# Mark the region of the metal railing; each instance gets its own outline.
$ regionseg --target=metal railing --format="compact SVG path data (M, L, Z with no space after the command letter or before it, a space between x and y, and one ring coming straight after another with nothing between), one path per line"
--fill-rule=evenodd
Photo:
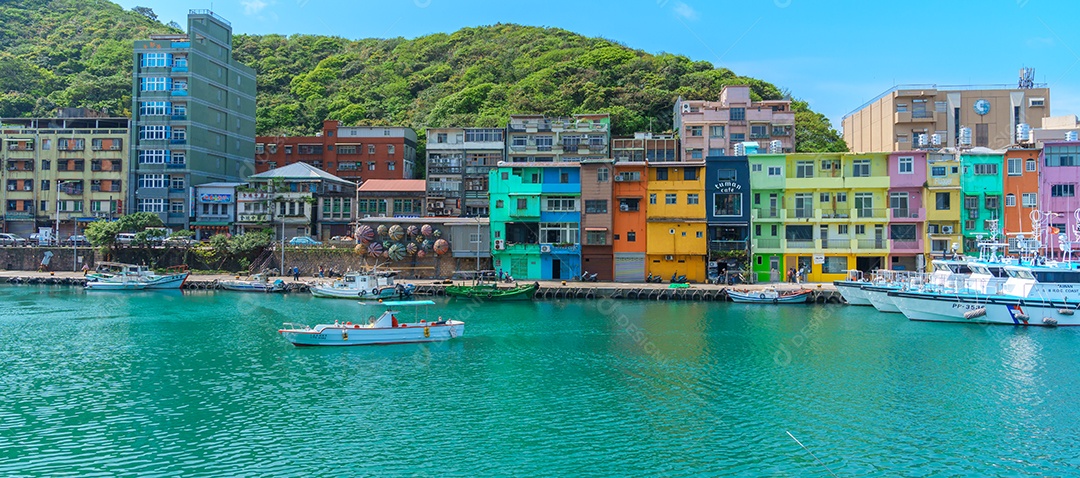
M886 248L884 239L858 239L858 249L884 249Z
M823 239L822 242L822 249L850 249L850 239Z

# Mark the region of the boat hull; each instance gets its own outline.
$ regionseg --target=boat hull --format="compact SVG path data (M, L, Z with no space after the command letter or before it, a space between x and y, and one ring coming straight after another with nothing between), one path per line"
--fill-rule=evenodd
M110 291L137 291L146 289L146 285L142 283L133 281L123 282L101 281L90 281L86 283L85 289L89 290Z
M754 292L743 292L728 290L728 296L733 302L740 303L775 304L799 304L806 303L811 295L809 291L796 294L773 296L767 294Z
M1080 304L1042 301L1034 301L999 296L985 297L909 292L893 292L889 295L907 317L914 321L1010 325L1053 326L1080 326L1080 314L1075 314Z
M168 274L170 275L159 276L152 279L145 280L146 285L146 289L158 290L167 289L180 289L186 281L190 274L185 272L186 273Z
M880 312L887 313L903 313L890 297L887 293L898 289L867 286L863 286L862 290L873 307Z
M371 290L363 290L347 288L320 286L314 286L309 290L314 297L323 298L360 299L370 300L403 298L411 296L411 289L407 287L403 288L389 287L380 288L377 294L373 294Z
M345 346L378 345L436 342L444 341L463 336L465 323L458 321L449 321L445 324L408 324L396 327L374 328L340 325L319 326L311 330L296 330L284 329L278 331L286 340L297 346Z
M862 286L866 284L865 282L849 281L834 281L834 285L838 291L849 305L864 306L873 306L862 289Z
M218 284L221 289L225 290L243 292L261 292L265 293L280 292L285 290L284 284L241 281L219 281Z
M495 287L477 286L451 286L446 289L447 295L451 297L474 299L478 299L486 301L503 301L530 300L534 298L538 287L534 285L520 286L510 289L500 289Z

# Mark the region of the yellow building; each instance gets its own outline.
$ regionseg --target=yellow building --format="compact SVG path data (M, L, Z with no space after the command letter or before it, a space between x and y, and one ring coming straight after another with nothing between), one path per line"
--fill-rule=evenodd
M929 240L925 241L927 257L938 258L955 253L964 254L963 240L960 221L963 206L961 196L961 164L958 157L953 154L929 153L927 157L927 178L924 196L926 203L926 228Z
M0 135L3 181L4 231L26 236L42 227L56 228L59 215L60 238L65 239L87 223L98 218L110 218L123 214L123 203L127 190L127 169L124 164L128 155L124 143L129 133L129 118L62 117L58 118L5 118L1 120Z
M806 271L805 279L812 282L826 282L845 278L847 270L854 269L869 271L885 267L890 245L886 235L889 180L887 154L796 153L787 155L783 218L784 222L784 264Z
M648 163L647 203L646 207L647 221L646 273L660 276L667 282L672 275L685 276L690 281L703 283L706 279L706 269L707 245L704 189L705 181L704 175L705 165L704 161L686 162L652 162Z

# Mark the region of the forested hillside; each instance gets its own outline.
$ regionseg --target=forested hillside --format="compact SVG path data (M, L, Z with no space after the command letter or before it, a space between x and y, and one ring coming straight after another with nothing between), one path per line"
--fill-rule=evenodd
M785 93L775 85L680 55L647 53L600 38L590 38L560 29L501 24L430 35L409 40L403 38L354 40L316 35L234 35L234 56L258 71L258 134L310 134L319 129L322 119L340 119L346 124L402 124L422 132L425 127L456 125L499 126L513 113L569 114L583 112L610 112L616 134L669 130L675 98L716 99L723 85L750 84L757 99L778 99ZM159 22L151 10L127 11L105 0L9 0L0 5L0 116L50 115L58 107L89 107L120 115L129 115L133 40L176 30ZM798 151L844 151L846 146L825 117L810 110L805 102L795 101Z

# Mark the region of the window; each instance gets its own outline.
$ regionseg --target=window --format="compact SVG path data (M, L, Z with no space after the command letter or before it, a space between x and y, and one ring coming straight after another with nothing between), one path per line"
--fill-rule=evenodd
M863 159L853 161L853 167L852 171L854 177L870 177L870 160Z
M1039 97L1035 98L1030 98L1029 101L1029 107L1043 107L1045 104L1045 98Z
M639 199L635 198L619 198L619 210L623 212L635 212L639 211Z
M1051 197L1074 197L1075 185L1071 184L1057 184L1051 186Z
M997 164L974 164L974 175L994 175L998 174Z
M761 172L762 170L762 164L752 164L751 167L751 171L754 172Z
M905 103L897 103L896 106L896 112L900 113L901 112L907 112L908 110L908 105Z
M822 266L822 273L829 274L843 274L847 272L848 268L848 257L844 256L826 256Z
M781 176L782 174L782 169L783 168L779 167L772 166L768 168L768 175L771 176Z
M560 172L560 184L569 184L570 182L569 173L565 172Z
M170 208L169 213L179 214L184 213L184 200L174 200L170 202Z
M746 119L745 112L745 108L738 107L736 108L730 108L729 113L729 119L735 121L743 121Z
M835 193L835 199L837 203L846 203L847 201L847 193L845 192L839 192Z
M1008 207L1015 207L1016 205L1016 196L1013 194L1007 194L1005 200L1005 206Z
M873 194L868 192L854 193L854 206L858 213L858 217L873 217Z
M616 181L640 181L641 173L636 171L631 172L621 172L616 175Z
M387 162L387 170L392 171L396 170L396 162L392 161L388 161L390 162Z
M628 231L626 235L627 236L626 240L628 241L626 242L635 242L636 240L636 232L632 231Z
M503 209L504 207L504 200L498 199L500 200L496 200L496 204L495 205L496 209Z
M703 157L703 151L700 149L692 149L688 151L690 151L690 155L691 159L702 159Z
M162 140L167 139L169 132L168 126L163 125L152 125L148 126L140 126L139 131L139 140Z
M708 152L708 156L711 157L715 157L722 156L726 153L724 148L710 148ZM760 164L759 166L758 164L759 168L758 170L760 171Z
M139 199L137 208L139 212L149 212L160 213L165 212L165 199L161 198L155 198L153 199Z
M725 126L710 126L710 137L715 138L723 138L725 135Z
M1007 174L1011 176L1015 176L1022 175L1022 158L1007 158Z
M166 176L163 174L140 174L138 177L138 188L164 188L166 184Z
M595 214L603 214L608 212L608 200L585 200L585 212Z
M742 216L741 200L742 193L714 193L714 207L713 216Z
M182 167L186 164L186 153L183 151L173 151L169 163L170 165ZM272 168L276 167L276 163L270 161L270 167Z
M814 175L814 161L796 161L796 178L812 178Z
M1035 172L1036 170L1036 161L1033 159L1027 159L1025 162L1025 167L1027 172Z
M688 128L690 132L690 136L697 137L699 137L703 135L703 127L701 126L691 126Z
M906 192L895 192L890 194L889 199L890 203L889 207L893 210L894 215L901 217L909 217L910 212L909 209L909 194Z
M797 218L809 218L814 216L812 193L798 193L794 195L794 216Z
M368 149L368 154L375 154L376 150L376 146L373 144L369 144Z
M163 67L167 66L167 53L142 53L141 66L144 67Z
M139 114L145 116L155 116L168 115L170 112L169 102L160 101L162 102L140 102Z
M149 78L140 78L141 91L167 91L168 79L164 77L149 77Z
M578 206L577 199L573 197L548 197L545 201L545 207L542 211L549 212L571 212L578 211Z
M913 165L914 157L900 157L898 160L898 172L901 174L913 174Z
M186 129L179 128L171 130L171 139L181 141L186 139Z
M669 193L665 194L665 204L669 205L673 205L677 204L677 194L673 193Z
M606 243L607 235L606 231L586 231L586 243L592 245L605 245Z
M597 182L604 183L609 181L609 169L605 167L597 168Z
M649 205L653 205L657 204L657 194L655 193L650 193L649 196Z
M138 152L138 160L139 164L165 164L168 153L168 150L143 150Z
M373 161L369 162L368 163L368 170L373 171L377 170L376 169L376 165L377 163Z
M819 198L819 202L823 203L827 203L831 202L830 196L831 197L830 193L826 192L822 193L820 193Z
M692 181L697 180L697 174L698 172L697 168L683 168L683 180L688 181Z
M564 243L579 243L579 223L540 223L540 242L557 244Z
M171 176L170 181L170 189L181 190L185 188L185 183L184 176Z
M946 172L946 167L942 166L935 166L931 168L931 175L934 177L945 177L947 173Z
M849 226L844 224L842 224L837 226L837 233L840 235L847 235L849 232Z
M1033 208L1037 207L1037 193L1023 193L1021 197L1021 206L1025 208Z
M859 224L858 223L855 227L855 234L858 235L865 235L865 225Z
M182 104L172 104L172 114L175 115L182 116L186 115L186 104L180 103ZM276 148L274 151L270 151L272 152L276 151Z
M978 209L978 198L975 196L964 196L964 209Z
M668 178L668 169L666 168L656 168L655 173L655 179L658 180L667 180Z
M737 179L737 171L733 169L719 169L717 172L717 182L734 181Z
M528 202L526 198L518 198L517 201L517 209L521 210L529 208L528 207Z
M387 145L387 151L388 155L394 155L395 153L395 145L394 145L390 144L392 145Z
M736 143L745 141L745 133L732 133L730 139L731 143Z

